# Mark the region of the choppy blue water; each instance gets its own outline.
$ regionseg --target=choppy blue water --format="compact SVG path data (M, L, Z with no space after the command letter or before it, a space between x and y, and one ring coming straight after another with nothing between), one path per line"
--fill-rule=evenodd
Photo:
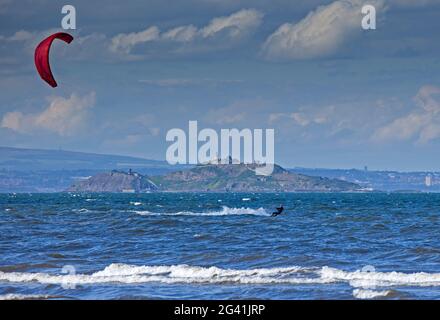
M39 298L94 299L175 299L344 299L367 298L396 299L440 299L440 194L138 194L2 194L0 198L0 299ZM268 215L282 202L287 211L274 219Z

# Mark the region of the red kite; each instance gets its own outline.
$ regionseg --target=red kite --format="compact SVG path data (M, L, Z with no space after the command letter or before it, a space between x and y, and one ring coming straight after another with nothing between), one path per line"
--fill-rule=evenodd
M58 39L62 40L67 43L71 43L73 39L71 35L66 33L60 32L61 33L56 33L50 36L45 39L36 47L35 52L34 58L36 67L39 74L42 79L48 83L51 87L57 87L57 84L53 76L50 66L49 60L49 56L51 45L54 39Z

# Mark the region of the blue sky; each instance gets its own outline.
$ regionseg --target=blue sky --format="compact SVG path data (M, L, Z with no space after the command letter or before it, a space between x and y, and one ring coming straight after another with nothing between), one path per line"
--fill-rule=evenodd
M0 145L39 148L56 148L92 152L131 155L163 160L169 143L165 141L166 131L172 128L187 128L189 120L199 120L199 127L222 128L276 128L276 162L291 167L361 168L365 165L372 169L419 170L440 170L440 2L436 0L413 1L407 0L272 1L252 0L125 1L70 1L77 9L77 30L70 33L76 38L70 45L55 42L51 56L52 68L59 86L54 90L38 78L33 63L33 48L46 36L60 29L62 1L37 0L21 1L0 0ZM362 31L360 8L366 3L377 7L378 26L374 31Z

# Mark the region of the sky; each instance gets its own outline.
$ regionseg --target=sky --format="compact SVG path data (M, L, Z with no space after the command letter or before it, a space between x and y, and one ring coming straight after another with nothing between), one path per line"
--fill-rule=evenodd
M167 131L173 128L188 130L188 120L197 120L200 128L275 129L275 162L287 167L340 168L367 168L378 170L440 170L440 18L440 0L339 0L335 1L313 0L186 0L174 1L142 0L112 1L0 0L0 146L71 150L136 156L163 161L170 143L165 140ZM76 39L68 45L60 41L54 42L51 53L51 65L59 86L52 89L38 77L33 60L33 52L38 43L53 32L61 31L61 9L66 3L76 7L77 29L68 31ZM361 8L367 4L374 5L377 11L377 30L363 30Z

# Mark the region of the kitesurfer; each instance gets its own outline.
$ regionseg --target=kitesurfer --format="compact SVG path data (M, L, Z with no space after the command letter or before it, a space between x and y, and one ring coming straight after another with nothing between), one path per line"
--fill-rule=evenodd
M283 205L279 205L281 206L276 208L277 211L276 211L272 213L272 217L274 217L280 215L284 210L284 209Z

